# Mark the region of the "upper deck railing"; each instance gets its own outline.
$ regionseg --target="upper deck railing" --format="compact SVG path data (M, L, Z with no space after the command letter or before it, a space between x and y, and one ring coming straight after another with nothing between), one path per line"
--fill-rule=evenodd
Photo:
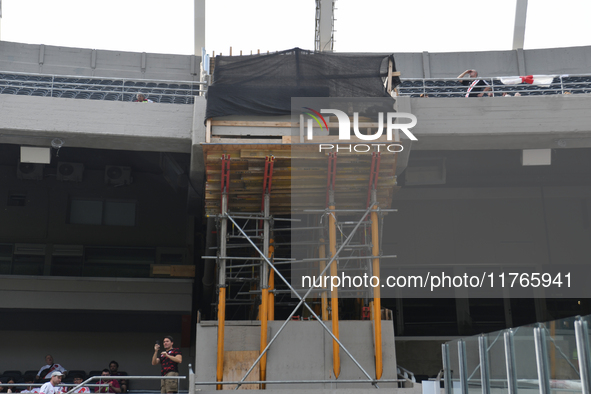
M514 96L517 92L519 96L571 94L591 93L591 74L581 74L577 75L562 75L554 77L550 86L539 86L525 83L514 85L506 85L501 82L500 78L477 78L485 81L491 88L490 93L495 97L507 95ZM458 78L437 78L411 79L401 78L401 83L398 87L399 95L403 96L420 97L424 96L431 97L465 97L467 90L467 86L461 84ZM485 92L484 97L488 97L489 92ZM474 80L469 78L463 78L463 80Z
M138 93L142 93L149 100L160 103L183 104L192 104L195 96L205 94L207 86L206 82L188 81L153 80L130 78L115 78L91 77L5 72L0 71L0 94L6 94L98 100L117 101L134 101Z

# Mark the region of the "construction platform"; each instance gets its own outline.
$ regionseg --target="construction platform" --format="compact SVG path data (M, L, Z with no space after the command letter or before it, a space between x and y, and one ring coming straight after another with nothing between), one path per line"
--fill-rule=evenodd
M206 168L206 182L205 205L206 213L210 215L220 214L222 160L222 156L227 155L230 161L230 179L228 208L234 212L253 212L261 209L265 161L269 157L274 157L270 213L274 215L288 215L294 213L302 213L306 210L317 210L326 208L326 196L329 154L325 152L318 152L318 145L264 144L220 144L202 144ZM338 153L335 186L335 204L342 209L353 209L366 206L371 172L372 155L365 153ZM381 154L381 160L377 185L377 197L380 208L390 208L393 194L400 188L396 184L396 155L392 153Z

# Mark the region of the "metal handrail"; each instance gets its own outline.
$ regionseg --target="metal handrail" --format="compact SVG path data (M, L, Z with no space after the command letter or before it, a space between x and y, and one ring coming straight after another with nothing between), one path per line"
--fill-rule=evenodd
M556 94L575 93L573 94L586 93L591 93L591 74L586 74L566 75L555 75L558 81L550 83L550 87L539 87L526 84L512 85L505 85L500 81L500 77L460 78L400 78L403 83L407 81L420 82L419 86L398 86L398 91L400 96L413 96L435 94L439 97L464 97L466 93L466 86L458 84L454 85L432 86L428 82L446 82L453 81L482 79L489 83L491 88L490 92L495 96L499 96L505 93L509 94L518 92L522 95L531 95L536 92L553 92ZM568 82L568 78L589 78L589 81ZM529 90L527 86L532 86ZM584 85L584 87L577 86Z
M15 72L6 72L0 71L0 89L12 88L27 88L43 90L49 90L48 96L52 96L56 90L76 93L83 92L90 93L89 97L83 99L90 99L91 93L102 93L106 96L111 93L120 95L117 100L106 100L110 101L128 101L138 93L144 93L146 97L161 95L173 98L188 98L204 94L207 90L207 82L199 81L157 80L150 79L85 76L42 74ZM170 85L175 84L180 86L173 87L169 86L159 87L159 83ZM135 86L140 82L145 86ZM179 85L189 85L183 88Z
M151 380L160 379L158 380L167 379L175 379L180 381L182 379L186 379L186 376L122 376L124 375L118 376L104 376L99 375L93 376L88 378L83 382L71 388L66 394L72 394L76 390L81 387L85 386L91 386L86 384L93 380L98 380L109 377L114 380ZM101 387L108 386L108 384L102 384ZM92 386L98 386L97 384ZM67 385L68 387L72 385Z

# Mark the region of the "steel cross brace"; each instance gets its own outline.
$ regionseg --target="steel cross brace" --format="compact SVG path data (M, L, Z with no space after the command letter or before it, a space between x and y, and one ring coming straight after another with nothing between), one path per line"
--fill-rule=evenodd
M364 374L367 378L369 383L379 388L377 384L344 346L333 334L330 329L326 326L309 305L304 301L312 291L311 287L304 296L300 296L296 290L291 285L288 281L269 260L266 256L246 234L243 230L229 214L227 217L246 238L265 261L270 266L289 288L300 300L286 320L270 341L266 347L243 377L240 384L236 386L235 390L239 389L242 383L246 383L245 380L281 332L301 305L305 306L319 323L322 325L325 330L339 345ZM320 274L321 277L330 267L332 263L336 260L340 253L347 245L353 237L355 233L368 214L371 212L371 208L366 210L362 217Z

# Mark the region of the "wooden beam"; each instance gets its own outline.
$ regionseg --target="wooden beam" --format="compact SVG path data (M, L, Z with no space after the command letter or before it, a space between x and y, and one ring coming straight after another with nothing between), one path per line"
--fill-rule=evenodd
M390 94L391 94L392 88L392 81L393 63L391 59L389 59L388 64L388 68L387 87L387 93Z
M211 118L208 118L206 121L206 132L205 141L206 143L210 143L211 141Z
M238 126L261 127L290 127L292 126L291 122L281 122L273 121L269 122L263 121L239 121L217 120L212 120L211 123L214 126Z

